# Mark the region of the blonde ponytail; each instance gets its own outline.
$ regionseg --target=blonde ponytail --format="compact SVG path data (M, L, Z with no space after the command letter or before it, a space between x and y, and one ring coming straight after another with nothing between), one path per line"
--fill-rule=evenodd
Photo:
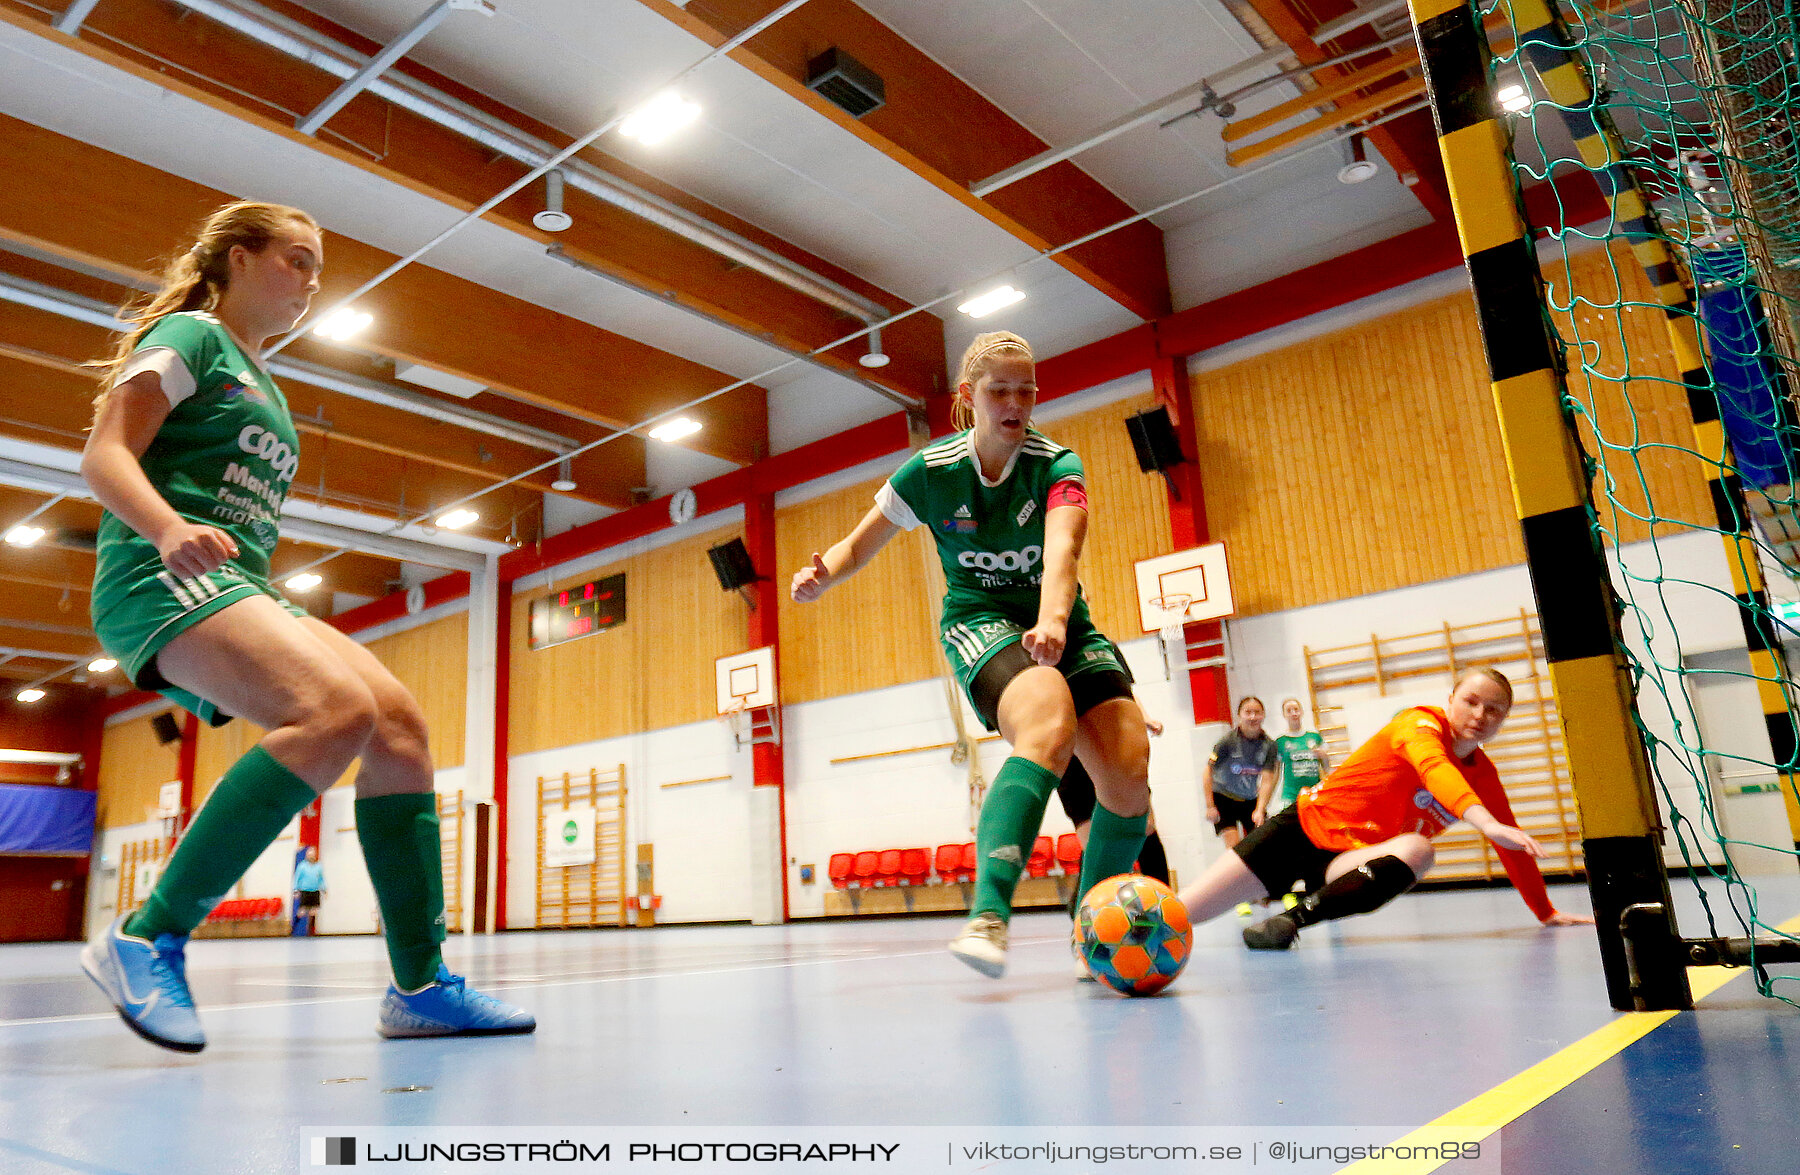
M208 215L193 245L166 263L156 291L137 300L122 311L121 318L129 324L108 358L89 364L100 372L100 386L93 400L96 414L114 385L117 376L152 325L171 313L214 310L229 283L231 248L241 245L253 253L260 253L286 228L295 223L317 231L317 224L305 211L281 205L243 201L225 205Z

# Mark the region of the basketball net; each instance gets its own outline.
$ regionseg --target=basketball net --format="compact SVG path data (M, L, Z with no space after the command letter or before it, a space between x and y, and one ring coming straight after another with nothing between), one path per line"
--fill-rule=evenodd
M1169 593L1146 601L1150 606L1162 611L1162 625L1158 635L1167 674L1170 678L1187 670L1187 646L1185 623L1192 596L1184 593Z

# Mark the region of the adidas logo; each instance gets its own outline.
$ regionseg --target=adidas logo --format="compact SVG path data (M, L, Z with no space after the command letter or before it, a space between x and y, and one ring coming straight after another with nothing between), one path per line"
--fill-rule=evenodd
M995 849L989 854L989 858L1006 864L1015 865L1023 865L1023 856L1018 846L1008 844Z
M969 518L973 516L966 503L958 507L953 516L957 518Z

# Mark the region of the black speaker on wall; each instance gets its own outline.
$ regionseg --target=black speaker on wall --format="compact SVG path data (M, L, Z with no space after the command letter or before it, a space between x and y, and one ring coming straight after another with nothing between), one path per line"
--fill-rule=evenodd
M1182 453L1179 438L1165 406L1159 406L1125 418L1140 469L1145 472L1160 472L1183 463L1186 459Z
M155 715L151 720L153 730L160 743L166 745L180 740L182 736L181 727L174 715L167 712Z
M708 549L708 556L723 590L739 590L756 582L758 577L748 552L740 538L734 538Z

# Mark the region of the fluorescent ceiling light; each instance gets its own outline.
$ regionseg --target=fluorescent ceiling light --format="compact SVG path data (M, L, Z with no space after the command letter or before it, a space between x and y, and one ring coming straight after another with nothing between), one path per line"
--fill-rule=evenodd
M90 672L97 673L108 672L117 666L116 660L105 656L96 658L88 663L87 667Z
M667 422L651 430L649 434L652 438L667 442L672 442L694 434L702 428L701 422L682 416Z
M314 329L315 334L336 341L345 341L360 333L372 323L372 315L348 307L344 307L334 311L323 319Z
M466 399L486 390L486 385L421 364L410 364L395 368L395 377L400 380L443 393Z
M19 691L16 695L17 700L24 703L33 703L42 699L45 695L45 691L39 688L33 687Z
M9 544L19 547L28 547L33 545L47 533L43 528L28 524L19 524L5 532L4 541Z
M318 574L310 571L297 574L287 579L284 585L287 589L298 592L305 592L317 587L322 583L322 577Z
M666 90L627 116L617 129L621 135L649 146L659 145L677 131L695 122L701 113L701 106L686 100L675 90Z
M1504 109L1510 112L1519 112L1528 108L1531 104L1531 100L1524 87L1518 84L1513 84L1501 88L1496 94L1496 98Z
M480 516L476 511L460 506L441 515L434 521L437 526L444 529L455 530L463 529L478 520Z
M979 319L1012 305L1024 299L1025 294L1010 284L1003 284L987 290L959 305L956 309L972 318Z

